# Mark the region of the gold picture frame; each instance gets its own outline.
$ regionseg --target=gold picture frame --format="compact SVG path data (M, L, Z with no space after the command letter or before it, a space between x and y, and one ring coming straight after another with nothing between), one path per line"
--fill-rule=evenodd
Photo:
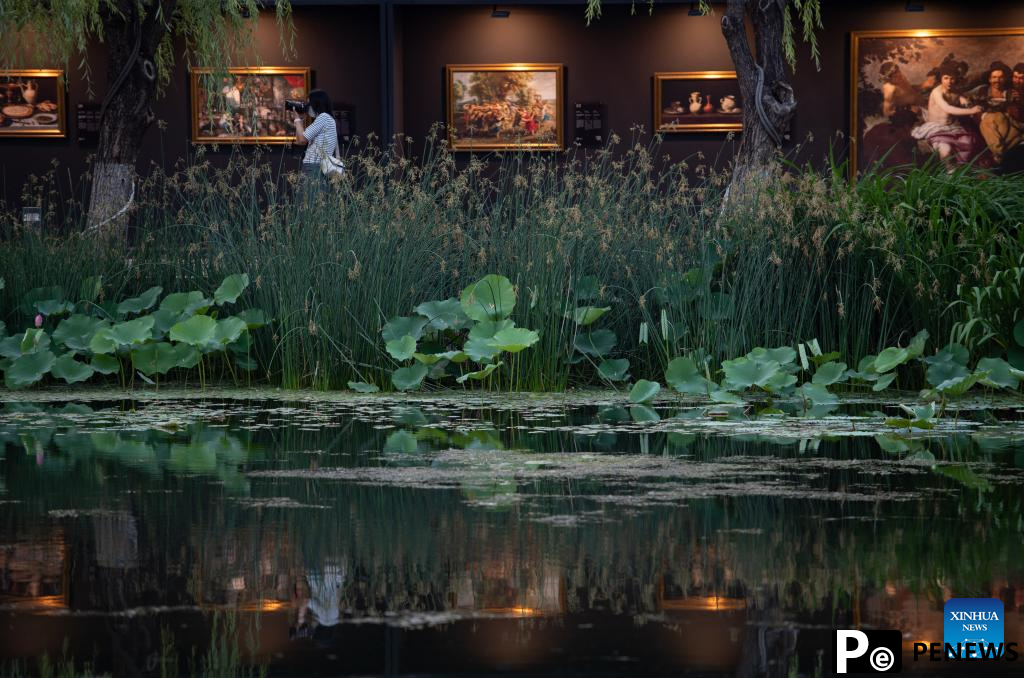
M43 138L65 138L67 134L67 117L64 70L60 69L1 69L0 74L0 137Z
M498 64L450 64L446 66L446 88L447 96L446 119L450 147L454 150L509 150L556 151L564 149L564 65L555 63L502 63Z
M688 72L656 72L653 79L654 99L654 132L661 133L712 132L738 132L743 130L742 118L743 102L740 95L736 71L692 71Z
M901 119L909 120L909 114L897 119L894 113L902 108L920 117L922 108L927 108L929 73L948 59L967 66L963 88L968 90L974 80L999 60L1011 68L1024 60L1024 27L983 29L913 29L851 31L849 142L850 179L855 179L862 167L879 160L894 165L900 164L906 154L899 146L905 145L907 150L920 151L928 146L927 139L903 139ZM884 118L888 118L888 124L900 127L875 129L877 138L897 142L885 150L865 137L875 126L885 125ZM990 41L989 53L964 38ZM912 160L921 158L919 152ZM918 135L926 136L923 129Z
M310 89L310 67L239 67L227 69L219 73L209 68L190 68L191 136L193 143L254 144L287 144L294 142L295 132L291 121L295 114L285 110L283 102L287 99L306 100ZM210 86L201 80L207 77L220 77L224 82ZM207 101L208 93L212 90L215 96L213 101Z

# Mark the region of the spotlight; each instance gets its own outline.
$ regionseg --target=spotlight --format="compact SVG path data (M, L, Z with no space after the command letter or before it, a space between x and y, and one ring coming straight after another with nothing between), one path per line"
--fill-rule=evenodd
M495 5L492 10L491 14L491 18L510 18L510 10L504 9L498 9L497 5Z

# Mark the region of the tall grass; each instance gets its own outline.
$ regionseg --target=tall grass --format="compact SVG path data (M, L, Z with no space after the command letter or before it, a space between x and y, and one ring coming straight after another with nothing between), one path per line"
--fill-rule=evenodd
M393 362L384 351L379 331L389 317L410 314L418 302L458 295L464 286L490 272L509 277L519 293L514 322L540 332L541 342L519 356L515 375L498 381L502 387L557 390L599 382L591 362L570 362L578 326L567 316L578 304L612 307L597 325L617 334L615 357L629 357L633 377L660 378L667 361L684 353L706 353L716 360L740 354L757 345L781 345L816 337L824 350L838 350L851 363L924 327L944 340L957 317L943 311L956 296L956 284L981 282L1023 250L1019 228L1024 189L1017 179L978 176L967 168L949 175L940 167L870 173L851 187L840 165L821 172L809 167L791 167L749 200L744 211L721 215L719 208L729 179L698 156L675 164L660 157L657 141L619 141L593 154L573 149L557 156L511 153L455 158L435 130L419 159L371 144L350 153L347 177L336 186L309 195L279 163L235 156L224 169L214 169L202 152L171 173L154 172L141 184L128 239L82 232L81 204L42 179L32 189L46 216L43 229L23 228L8 211L0 223L0 274L8 284L0 293L0 315L12 330L28 321L17 304L30 288L58 284L72 298L88 278L102 274L106 299L118 299L158 284L168 290L213 289L226 274L245 271L253 281L243 303L266 310L275 322L257 335L258 379L289 387L340 388L351 379L385 384ZM592 300L584 292L595 282L598 293Z

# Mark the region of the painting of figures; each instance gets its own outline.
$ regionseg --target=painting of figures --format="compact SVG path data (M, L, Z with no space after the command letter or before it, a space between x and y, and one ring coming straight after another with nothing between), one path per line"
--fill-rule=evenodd
M876 164L891 166L919 164L932 157L951 169L969 162L979 167L1009 170L1024 170L1024 34L1024 29L966 30L940 30L856 32L852 34L851 159L854 173Z
M559 64L493 64L489 65L447 65L448 107L447 122L451 147L455 150L492 150L513 149L536 150L559 150L563 148L563 66Z
M285 100L305 101L309 91L310 69L302 67L250 67L228 69L226 73L217 74L208 69L191 69L192 122L192 141L199 143L289 143L296 137L292 120L296 116L285 109Z

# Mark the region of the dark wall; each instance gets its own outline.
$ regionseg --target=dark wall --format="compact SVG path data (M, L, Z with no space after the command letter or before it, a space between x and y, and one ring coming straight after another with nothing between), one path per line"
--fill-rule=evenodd
M312 85L327 90L334 103L348 103L355 107L356 132L361 135L378 128L381 115L379 83L380 65L378 10L376 6L296 8L294 12L296 58L287 63L282 57L278 32L272 16L261 17L253 50L264 65L309 66L312 70ZM54 157L61 163L58 170L63 190L77 184L88 157L96 148L78 144L75 132L75 105L80 102L101 100L106 88L106 60L102 49L92 49L90 59L94 93L90 98L80 73L73 66L69 76L70 89L66 96L69 114L67 138L58 140L0 138L0 157L2 161L1 196L14 203L29 175L41 175L50 169ZM188 72L180 58L178 68L154 112L160 124L154 124L146 134L139 168L144 171L151 161L171 168L175 160L192 153ZM284 153L285 161L297 165L301 158L300 149L283 150L275 145L276 153ZM224 162L230 150L223 147L207 155L216 163Z

